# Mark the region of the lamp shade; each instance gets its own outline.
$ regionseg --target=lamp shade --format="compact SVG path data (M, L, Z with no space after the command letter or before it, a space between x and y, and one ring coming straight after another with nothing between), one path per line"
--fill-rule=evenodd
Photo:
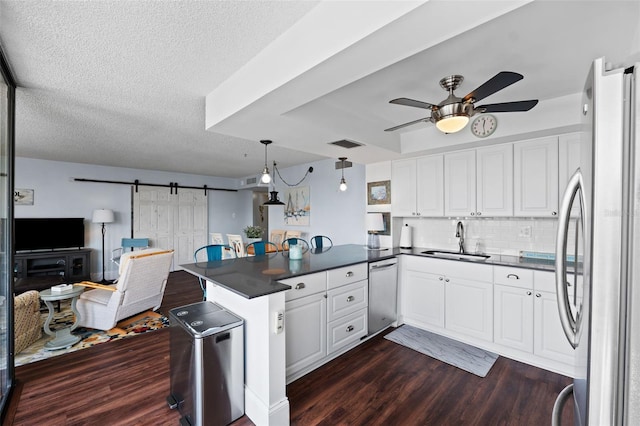
M92 222L95 223L110 223L114 222L114 213L112 210L108 209L97 209L93 211Z
M384 224L383 217L382 213L368 213L366 222L367 230L370 231L384 231Z

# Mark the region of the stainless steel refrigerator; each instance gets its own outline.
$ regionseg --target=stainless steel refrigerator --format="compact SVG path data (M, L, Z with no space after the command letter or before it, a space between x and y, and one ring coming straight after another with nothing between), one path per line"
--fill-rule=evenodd
M573 399L575 425L640 425L640 419L640 275L640 153L636 143L639 126L638 65L625 68L613 68L600 58L593 63L586 83L580 108L583 120L582 160L570 179L561 202L556 250L556 281L560 318L567 338L575 349L576 361L575 382L560 393L553 411L553 424L559 424L559 415L565 401Z

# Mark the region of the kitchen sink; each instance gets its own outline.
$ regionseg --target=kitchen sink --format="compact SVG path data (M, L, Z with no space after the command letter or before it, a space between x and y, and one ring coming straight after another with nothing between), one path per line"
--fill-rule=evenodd
M489 255L476 254L466 253L462 253L450 251L445 251L431 250L429 251L423 251L422 254L448 259L460 260L475 261L479 262L484 261L490 257Z

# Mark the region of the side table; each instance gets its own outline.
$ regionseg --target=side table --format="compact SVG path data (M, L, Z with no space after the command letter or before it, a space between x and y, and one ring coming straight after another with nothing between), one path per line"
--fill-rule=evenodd
M78 326L79 320L79 313L76 307L77 298L83 293L85 287L74 285L71 291L59 292L53 292L49 289L40 291L40 297L47 307L49 312L44 325L44 330L46 334L55 337L44 344L44 349L49 350L54 350L67 348L78 342L81 338L71 333ZM52 302L57 301L66 300L71 298L71 308L75 316L75 320L72 326L63 328L53 331L49 328L53 318L55 309Z

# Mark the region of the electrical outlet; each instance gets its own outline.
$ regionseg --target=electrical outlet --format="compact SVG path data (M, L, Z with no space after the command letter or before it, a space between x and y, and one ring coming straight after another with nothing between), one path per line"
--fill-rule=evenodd
M532 231L532 227L530 226L525 226L520 229L519 237L523 237L530 238L531 236Z

